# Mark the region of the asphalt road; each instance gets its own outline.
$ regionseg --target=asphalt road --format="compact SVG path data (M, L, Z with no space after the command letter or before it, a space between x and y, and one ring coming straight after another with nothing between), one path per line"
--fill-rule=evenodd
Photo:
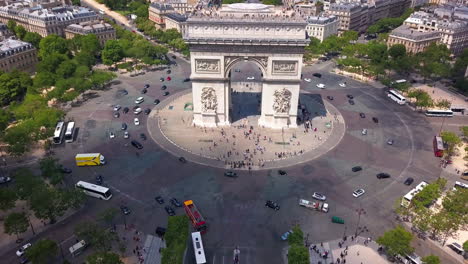
M135 98L139 96L145 82L151 85L144 97L143 108L152 107L154 98L166 100L160 85L167 84L170 94L190 88L190 84L181 81L190 75L190 66L177 58L178 66L172 68L171 81L160 82L159 78L169 76L163 70L132 78L123 76L120 83L79 107L73 108L66 117L74 119L79 128L76 142L59 146L55 150L62 163L75 171L66 181L70 186L80 179L93 182L96 175L102 174L106 185L114 191L114 197L109 201L101 201L91 198L84 209L75 216L53 227L36 238L45 237L64 242L63 247L68 249L75 224L88 219L93 219L97 213L107 208L125 204L133 211L125 220L144 232L153 233L156 226L166 226L167 216L163 206L156 203L154 197L161 194L167 201L173 196L180 200L193 199L207 221L209 230L203 239L209 263L228 263L232 256L232 251L237 245L241 250L241 263L283 263L281 253L287 245L280 240L280 235L296 224L300 224L311 244L353 234L357 229L358 215L357 210L363 208L359 226L365 226L371 231L360 235L376 238L396 223L392 208L395 200L411 189L402 182L408 177L415 178L415 185L422 180L430 181L435 179L442 173L432 152L432 138L436 132L432 123L438 123L434 118L430 120L404 106L400 106L387 99L383 90L379 89L329 73L331 65L327 63L304 68L304 77L313 79L310 83L304 81L301 87L304 94L308 93L334 97L332 103L340 110L346 122L347 132L338 146L316 160L286 168L288 176L279 176L276 170L240 172L237 179L225 178L222 170L189 163L181 164L177 158L167 153L149 139L145 141L138 140L145 146L140 152L128 144L120 128L122 122L127 122L132 139L145 132L146 116L140 113L140 126L133 125L134 114L121 114L120 118L112 118L112 104L133 107ZM298 206L298 198L310 199L314 190L325 194L331 207L328 214L308 210ZM83 152L99 152L105 155L108 163L101 167L77 168L74 164L74 154ZM256 81L261 78L260 71L251 64L238 66L242 72L232 80L242 80L247 76L256 76ZM265 206L265 200L274 200L280 204L281 210L275 211ZM331 215L345 218L345 226L331 223ZM360 187L367 191L360 199L352 197L352 192ZM15 252L11 251L3 256L3 261L16 261ZM393 176L389 179L378 180L375 175L380 172L387 172ZM189 247L185 263L195 263ZM350 168L358 164L364 168L361 172L353 173ZM355 105L348 104L347 93L354 96ZM326 89L318 89L315 85L320 82L326 84ZM108 135L109 131L116 131L116 138L110 139ZM313 72L321 72L322 78L311 77ZM392 147L385 143L390 138L396 141ZM371 121L372 116L380 118L378 125ZM347 87L341 88L337 83L347 81ZM363 128L369 129L366 136L360 135ZM124 89L128 91L128 96L118 92ZM359 117L359 112L366 113L366 118ZM176 209L177 214L184 214L183 209ZM123 222L123 217L119 215L118 222Z

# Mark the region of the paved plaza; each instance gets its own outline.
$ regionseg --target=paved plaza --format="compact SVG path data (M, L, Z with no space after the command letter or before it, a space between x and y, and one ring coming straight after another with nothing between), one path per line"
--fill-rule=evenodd
M231 169L250 169L273 168L277 166L277 161L289 161L293 164L306 161L326 152L322 149L316 150L333 135L333 143L329 147L335 147L344 135L344 120L338 110L319 96L311 94L301 94L300 99L300 109L298 110L300 122L297 128L281 129L275 129L265 128L258 125L258 114L261 102L261 85L255 83L233 83L232 102L232 122L230 126L211 128L198 127L193 125L193 113L190 107L192 103L192 93L187 92L174 96L173 100L164 105L158 112L154 111L148 120L148 124L156 122L164 138L179 148L178 156L185 156L185 151L205 159L197 159L202 164L206 158L217 161L216 166ZM150 133L154 132L150 128ZM161 140L156 140L159 144Z

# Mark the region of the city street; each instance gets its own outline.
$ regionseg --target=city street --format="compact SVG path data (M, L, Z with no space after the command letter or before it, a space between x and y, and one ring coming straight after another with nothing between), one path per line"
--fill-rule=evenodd
M233 250L237 246L241 249L240 263L284 263L280 253L288 245L279 238L295 224L299 224L311 243L336 239L358 232L358 211L362 213L359 226L370 230L360 235L375 239L396 224L395 216L392 212L394 201L412 188L402 184L407 177L414 177L413 187L422 180L432 181L441 175L438 158L434 157L432 149L432 139L440 127L442 119L436 118L429 119L405 106L401 106L388 99L383 90L331 73L331 62L305 67L303 71L304 78L310 78L311 82L302 81L301 92L319 95L337 108L341 113L346 123L346 134L336 147L316 159L285 168L287 175L279 175L277 170L238 171L239 177L234 179L223 176L224 170L200 165L192 162L182 163L174 156L168 153L149 137L144 141L137 136L141 133L149 134L146 127L147 115L139 114L140 126L134 126L132 109L136 98L143 95L145 101L141 105L142 109L154 107L153 102L156 98L162 101L175 93L191 88L191 82L183 82L190 74L190 65L177 57L177 66L171 66L172 74L166 74L166 70L151 72L135 77L124 76L119 78L121 82L69 112L66 118L74 120L79 127L76 142L63 144L55 148L56 155L66 167L73 168L72 176L66 178L66 183L71 186L79 180L93 182L96 175L101 174L104 178L104 185L110 187L115 196L109 201L101 201L90 197L85 207L76 214L35 238L47 237L63 243L65 251L75 240L70 238L77 223L92 219L105 208L127 205L132 211L125 221L146 233L153 233L157 226L167 226L167 216L164 207L173 196L180 201L193 199L208 224L208 232L202 237L209 263L231 263ZM79 168L74 165L74 156L78 153L97 152L104 154L108 163L104 166ZM298 205L298 198L312 200L311 194L316 191L325 194L331 210L327 213L308 210ZM252 63L240 66L242 73L233 73L232 81L242 81L248 76L255 76L256 80L261 80L260 71ZM112 108L116 104L130 108L130 112L114 119ZM14 263L17 259L13 249L3 256L4 263ZM281 208L278 212L264 206L267 199L278 202ZM463 122L459 117L444 121L444 129ZM126 122L131 139L125 139L120 128L122 122ZM145 147L138 151L128 143L132 139L137 139ZM190 244L185 259L185 264L195 263ZM367 191L361 198L354 198L351 193L360 187ZM344 226L331 223L331 216L339 216L345 220ZM375 175L380 172L392 174L390 179L377 179ZM159 195L166 199L166 204L160 205L153 199ZM139 94L147 82L151 86L145 95ZM437 252L444 264L453 262ZM353 95L355 104L351 106L346 95ZM351 168L358 165L364 170L352 173ZM168 96L163 96L164 91L160 89L163 84L167 86ZM325 89L316 88L317 83L325 83ZM113 140L108 137L111 130L117 135ZM161 82L160 78L170 76L172 80ZM322 78L313 77L312 73L322 73ZM177 208L175 214L184 214L183 209ZM367 136L360 133L363 128L368 130ZM386 143L388 139L394 139L393 146ZM72 257L65 252L66 258L74 263ZM374 123L371 117L377 117L380 122ZM122 223L123 219L120 214L117 222ZM367 117L361 118L358 113L364 113ZM345 81L346 87L338 86ZM334 96L330 101L326 96Z

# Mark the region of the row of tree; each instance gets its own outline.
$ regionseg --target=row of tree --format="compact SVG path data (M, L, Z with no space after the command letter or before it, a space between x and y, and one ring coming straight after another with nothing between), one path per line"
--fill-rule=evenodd
M288 256L288 263L293 264L306 264L310 263L309 249L305 246L304 245L304 239L303 232L298 225L297 225L292 228L292 233L289 234L288 240L289 248L287 258Z
M403 24L403 23L411 14L414 10L412 8L408 8L400 17L392 18L385 18L379 19L376 23L372 25L367 29L367 33L369 34L384 33L389 32Z

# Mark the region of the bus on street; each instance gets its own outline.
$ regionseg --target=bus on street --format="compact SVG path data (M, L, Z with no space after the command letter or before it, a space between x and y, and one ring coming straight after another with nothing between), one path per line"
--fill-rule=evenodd
M443 141L441 137L439 136L435 136L433 142L434 155L437 157L443 157L445 148L444 147Z
M410 204L414 196L422 190L429 184L423 180L421 183L417 185L417 186L404 196L401 202L401 206L408 208Z
M437 117L453 117L453 112L452 110L448 110L432 109L427 109L425 113L426 116Z
M184 202L183 206L186 213L192 223L192 225L194 229L203 233L206 232L207 227L206 222L203 217L200 213L192 200L188 200Z
M58 122L54 132L53 140L53 144L60 144L62 143L63 135L64 137L65 123L61 121L59 122Z
M112 193L109 188L101 186L86 182L82 181L78 181L75 186L76 188L81 190L86 194L93 197L103 200L108 200L112 197Z
M65 133L65 142L67 143L71 143L73 142L75 122L68 122L67 127Z
M389 98L401 105L404 105L406 102L406 98L399 93L398 91L394 90L389 90L387 95L388 95Z
M192 240L194 251L196 262L198 264L202 264L207 263L206 260L205 254L201 237L201 233L199 232L194 232L190 235L192 236Z

